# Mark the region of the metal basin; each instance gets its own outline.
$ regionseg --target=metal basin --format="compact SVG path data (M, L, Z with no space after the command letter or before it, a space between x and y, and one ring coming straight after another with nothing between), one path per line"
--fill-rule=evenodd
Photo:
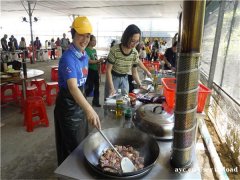
M112 173L103 171L99 166L99 159L104 150L110 147L109 145L103 138L99 132L97 132L87 137L84 144L84 156L89 164L94 170L100 174L110 178L135 178L140 177L147 174L151 170L155 163L159 155L159 147L155 139L148 135L136 129L118 128L112 128L108 129L102 130L103 132L111 142L114 145L130 145L139 152L141 157L144 157L144 168L140 170L128 173Z

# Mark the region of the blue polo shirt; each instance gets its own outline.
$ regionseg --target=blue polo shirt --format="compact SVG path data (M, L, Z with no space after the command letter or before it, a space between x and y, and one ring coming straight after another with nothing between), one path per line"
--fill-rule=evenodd
M84 85L86 81L88 73L88 57L86 52L84 51L83 53L72 44L71 43L68 50L64 52L59 62L58 73L58 80L59 88L63 88L67 89L67 80L71 78L76 78L77 80L78 87Z

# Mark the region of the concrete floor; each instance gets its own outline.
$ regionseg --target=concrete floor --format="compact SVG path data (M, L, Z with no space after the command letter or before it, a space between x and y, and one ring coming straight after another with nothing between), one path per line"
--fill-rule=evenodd
M20 106L14 103L10 103L1 107L1 123L5 124L0 128L1 132L1 179L58 179L54 173L57 166L57 162L55 146L55 140L54 123L53 114L54 106L46 106L49 120L49 127L41 127L34 128L34 131L30 133L26 131L23 125L23 115L20 111ZM204 169L211 168L211 162L210 162L204 145L201 137L199 134L196 148L198 161L199 163L199 167ZM34 68L44 70L45 74L41 77L50 82L51 65L58 65L58 60L52 60L48 62L38 62L34 64L27 64L27 68ZM201 171L202 179L216 179L212 171ZM104 75L100 86L100 103L103 104ZM101 118L103 117L102 108L95 108ZM92 98L87 98L90 103Z

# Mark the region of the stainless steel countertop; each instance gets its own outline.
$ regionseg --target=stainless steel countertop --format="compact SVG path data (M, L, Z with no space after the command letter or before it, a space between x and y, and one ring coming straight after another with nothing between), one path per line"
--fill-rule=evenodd
M174 171L177 171L170 166L170 162L171 150L172 141L158 141L159 149L160 147L160 152L159 157L155 165L150 172L146 175L141 178L144 179L189 179L193 180L197 179L201 179L200 169L195 154L194 159L192 167L189 172L180 173ZM87 164L84 158L83 152L83 148L84 140L68 157L55 171L56 174L62 177L72 178L77 179L99 179L100 177L93 171L91 169ZM102 129L113 127L118 127L122 126L123 118L119 120L115 120L113 113L107 112L103 121L102 122ZM97 131L93 131L93 133L95 132Z

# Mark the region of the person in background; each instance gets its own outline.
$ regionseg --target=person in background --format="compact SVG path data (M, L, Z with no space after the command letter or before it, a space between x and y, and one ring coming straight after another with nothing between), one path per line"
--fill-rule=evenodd
M58 46L61 46L61 41L59 37L58 37L55 43L57 47Z
M66 37L66 35L67 34L63 33L63 39L62 37L61 41L62 55L68 48L69 42Z
M92 106L98 107L102 107L101 106L99 102L99 73L98 68L99 70L99 64L103 62L103 60L102 58L98 60L97 57L97 52L95 48L94 48L96 45L96 39L94 35L91 35L90 37L90 41L86 49L85 49L89 57L89 65L88 74L85 91L87 98L94 89L94 94L92 102Z
M9 45L9 50L13 52L18 49L18 43L16 39L12 34L10 38L9 37L8 47Z
M171 48L167 48L167 49L164 55L164 63L165 61L164 69L167 70L174 70L175 72L176 68L176 59L177 45L177 41L176 41Z
M139 56L137 51L135 48L138 43L139 43L141 32L139 28L136 25L132 24L127 27L123 33L121 40L121 43L113 46L110 50L107 60L106 77L105 90L104 99L110 96L115 94L118 89L121 89L122 94L124 95L129 93L129 89L128 76L129 72L131 71L133 78L140 87L141 83L138 76L137 70L137 66L139 62Z
M67 38L68 46L70 43L70 42L69 38Z
M145 48L147 56L146 57L147 60L151 61L151 50L149 42L147 42Z
M92 31L92 27L87 17L81 16L75 19L72 24L71 29L71 34L73 40L69 47L65 52L60 59L58 69L59 81L58 79L59 90L54 111L55 133L56 137L56 141L58 164L59 166L67 157L80 143L88 134L88 123L101 130L101 126L99 118L97 114L92 107L85 98L83 94L83 88L85 84L87 78L88 72L88 56L85 50L89 42Z
M34 42L34 52L36 55L36 57L34 58L39 59L40 55L40 50L42 46L41 41L40 42L39 37L36 37L35 41Z
M4 36L1 40L1 43L3 51L8 51L7 37L8 37L5 33Z
M48 40L45 40L45 44L43 45L45 45L44 47L47 51L48 47Z
M24 37L21 37L21 40L19 44L19 49L23 51L25 59L27 56L28 58L28 53L25 39Z
M5 51L5 52L1 54L1 70L5 69L3 67L3 63L4 61L8 61L9 55L7 52L8 52L9 48L8 49L7 37L8 37L5 33L3 38L1 38L1 40L2 50Z
M34 42L34 47L38 50L40 50L42 46L41 41L40 43L39 37L36 37L35 41Z
M156 41L155 39L152 47L151 56L151 60L154 59L152 60L157 61L158 57L158 55L160 47L158 40L156 38Z
M13 43L16 51L17 49L18 51L19 47L18 42L16 38L12 35L11 36L12 40L13 38Z
M145 48L144 42L140 42L142 43L139 43L139 46L138 44L136 48L138 51L140 60L142 60L146 59L147 56Z
M57 58L61 57L62 53L61 45L61 41L59 37L58 37L55 43L56 45L57 53L56 54L56 58ZM69 42L69 44L70 44L70 43Z
M167 48L166 43L168 42L164 41L161 43L160 49L160 53L163 54L164 54Z
M50 57L53 61L53 58L55 61L56 57L55 59L55 53L56 45L54 41L54 38L52 38L51 41L50 46L51 44L51 53Z

